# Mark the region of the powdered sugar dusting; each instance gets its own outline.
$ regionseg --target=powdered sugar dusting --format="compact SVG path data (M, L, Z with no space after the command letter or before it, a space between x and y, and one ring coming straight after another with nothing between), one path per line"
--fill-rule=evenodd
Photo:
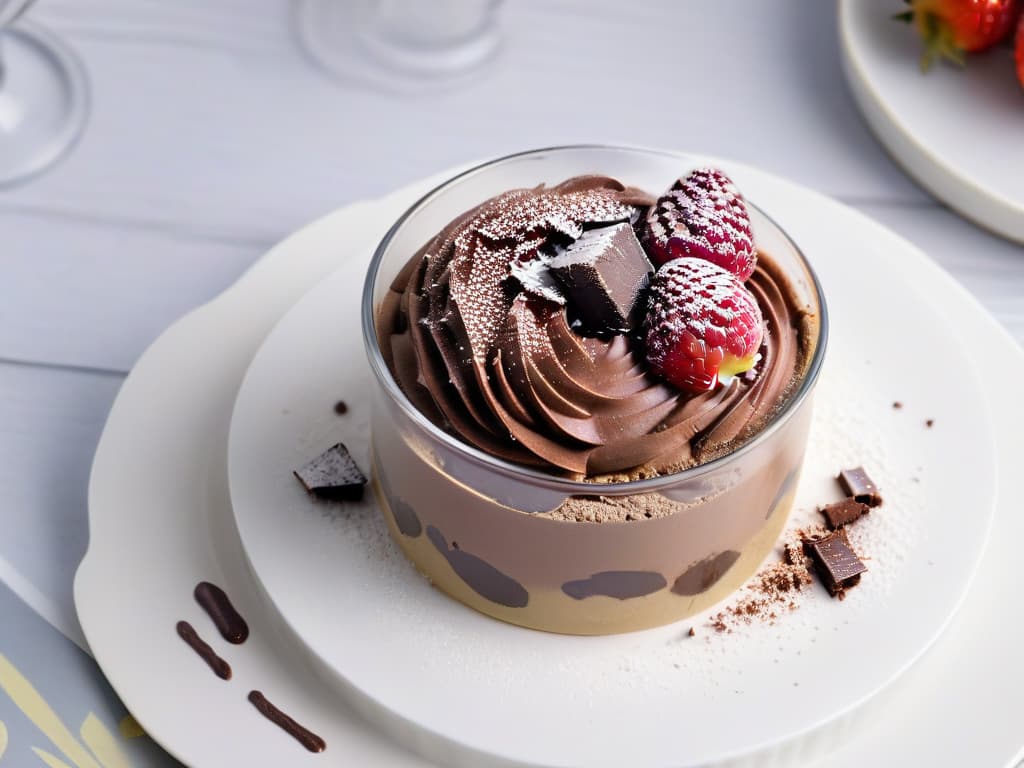
M693 258L681 258L663 265L651 281L646 321L646 358L653 371L665 376L677 386L698 391L711 389L715 384L719 367L727 355L738 360L753 355L761 344L764 324L760 307L754 297L732 273L706 260Z
M688 256L707 259L746 280L753 271L756 259L749 214L742 196L730 178L716 169L705 168L696 170L675 184L650 210L646 223L646 245L659 261Z
M571 241L582 235L584 224L597 224L628 220L633 208L618 202L607 190L595 189L562 194L551 190L526 195L521 191L500 196L484 207L456 238L449 269L451 274L450 294L458 306L468 336L474 359L485 362L506 321L512 298L504 283L509 276L521 277L526 288L543 299L552 300L552 289L534 278L529 266L544 246L553 240Z
M516 260L512 264L510 273L518 282L524 291L537 297L563 306L566 301L557 282L550 271L550 262L544 255L539 254L534 258L524 262Z

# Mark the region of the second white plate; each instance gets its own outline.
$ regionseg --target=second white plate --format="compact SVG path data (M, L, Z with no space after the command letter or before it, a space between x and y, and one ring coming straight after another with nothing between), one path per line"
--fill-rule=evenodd
M983 54L970 55L964 71L938 62L924 77L917 66L922 47L912 27L892 20L892 15L907 8L900 0L841 0L839 7L839 32L844 68L851 89L869 126L893 157L906 171L938 198L968 218L999 235L1024 243L1024 91L1015 78L1012 50L1003 45Z
M697 765L767 749L847 715L893 680L933 642L960 602L984 546L994 501L993 444L983 392L952 327L915 280L915 272L857 238L837 238L829 208L796 187L751 169L726 166L743 190L789 232L821 273L832 311L832 352L819 389L814 432L796 506L807 515L819 503L839 497L832 478L840 467L865 463L885 491L887 505L857 529L872 571L841 605L819 590L805 596L801 608L774 626L755 625L726 637L710 632L701 617L668 627L611 638L563 637L513 627L476 614L429 587L392 544L372 503L332 507L309 500L290 472L339 439L367 466L370 379L357 329L363 261L354 259L310 292L276 327L255 357L236 400L229 445L229 475L233 506L245 551L271 601L302 642L342 680L357 706L394 736L436 755L450 752L481 765L485 757L533 765ZM957 371L937 387L921 361L941 361L943 371ZM665 185L687 161L664 154ZM351 405L344 419L331 412L338 398ZM685 636L692 624L699 637Z

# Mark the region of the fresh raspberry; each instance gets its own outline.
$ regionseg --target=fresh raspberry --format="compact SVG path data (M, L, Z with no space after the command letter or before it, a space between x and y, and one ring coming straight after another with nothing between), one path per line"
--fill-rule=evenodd
M684 179L677 180L671 189L658 199L647 215L643 231L643 241L651 259L659 264L681 257L703 258L720 266L745 280L753 273L756 259L749 214L742 196L731 179L718 169L702 168L692 172Z
M762 314L756 300L737 276L706 260L695 258L680 258L665 263L651 279L648 308L644 327L646 336L646 359L651 371L681 390L693 393L708 391L717 386L719 375L735 375L753 368L763 335Z
M1015 42L1015 57L1017 77L1023 88L1024 86L1024 14L1022 12L1017 24Z
M1018 0L906 0L911 10L895 15L896 19L914 23L924 43L924 49L920 62L922 70L927 71L935 59L946 59L961 66L965 63L964 53L986 50L999 43L1011 34L1018 15Z

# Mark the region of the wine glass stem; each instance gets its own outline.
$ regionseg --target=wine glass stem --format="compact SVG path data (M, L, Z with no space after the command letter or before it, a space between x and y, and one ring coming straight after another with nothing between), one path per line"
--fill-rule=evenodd
M30 7L35 0L0 0L0 90L4 88L5 76L4 51L4 42L5 36L13 23Z

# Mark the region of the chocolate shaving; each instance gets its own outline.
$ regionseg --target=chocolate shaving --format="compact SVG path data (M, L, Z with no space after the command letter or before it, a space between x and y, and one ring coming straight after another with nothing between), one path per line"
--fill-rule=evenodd
M870 511L870 506L853 498L849 498L821 507L818 511L823 515L829 528L833 530L843 527L854 522Z
M811 557L815 569L823 584L832 596L838 596L842 599L844 591L858 584L862 574L868 569L853 550L844 529L841 528L825 536L804 539L803 544L806 554Z
M883 500L877 487L867 474L862 466L850 469L845 469L840 472L837 478L845 493L856 500L870 507L876 507L882 504Z
M322 499L346 501L353 501L362 499L367 479L352 458L344 444L338 443L294 472L296 476L308 492Z

